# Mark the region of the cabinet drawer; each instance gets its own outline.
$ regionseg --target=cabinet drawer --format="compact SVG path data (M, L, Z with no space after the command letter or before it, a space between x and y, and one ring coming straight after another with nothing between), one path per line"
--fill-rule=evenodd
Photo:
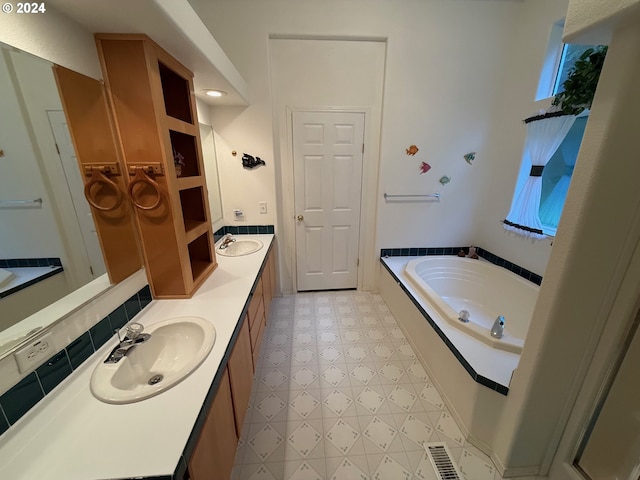
M258 316L258 312L259 306L263 299L263 289L262 278L260 278L257 283L256 288L253 295L249 305L248 312L250 324L250 329L252 329L255 321Z
M258 304L257 311L254 316L250 316L250 318L253 318L253 323L250 329L251 343L252 351L256 351L256 345L259 345L259 341L258 337L261 329L263 329L265 324L264 317L264 305L262 297L261 297Z

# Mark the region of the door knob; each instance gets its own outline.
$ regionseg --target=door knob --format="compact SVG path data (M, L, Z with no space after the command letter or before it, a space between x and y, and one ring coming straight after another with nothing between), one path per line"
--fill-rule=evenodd
M297 218L298 222L302 222L304 220L304 216L302 215L298 215Z

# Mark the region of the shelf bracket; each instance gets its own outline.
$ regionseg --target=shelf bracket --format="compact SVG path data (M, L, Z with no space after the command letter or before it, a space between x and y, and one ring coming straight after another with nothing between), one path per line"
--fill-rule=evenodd
M109 175L120 175L120 167L119 163L115 162L109 162L111 163L97 164L87 164L83 165L85 175L92 175L94 171L98 171L104 174Z
M164 168L164 164L157 162L159 163L130 164L132 163L127 164L128 169L129 171L129 175L135 175L137 170L140 169L144 172L148 174L161 175L165 175Z

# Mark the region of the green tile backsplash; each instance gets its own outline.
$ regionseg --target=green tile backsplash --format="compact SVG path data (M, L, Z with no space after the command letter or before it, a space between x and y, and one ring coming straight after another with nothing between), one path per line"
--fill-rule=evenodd
M152 298L149 286L145 286L93 327L45 362L34 372L30 374L0 397L0 435L1 435L57 386L107 341L114 335L114 329L122 327L151 302Z

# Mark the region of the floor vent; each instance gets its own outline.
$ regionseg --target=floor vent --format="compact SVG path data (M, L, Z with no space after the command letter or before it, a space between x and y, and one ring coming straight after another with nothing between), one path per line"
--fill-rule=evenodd
M424 447L431 463L435 471L438 476L438 480L464 480L458 468L453 461L449 450L445 443L441 442L435 442L433 443L425 443Z

